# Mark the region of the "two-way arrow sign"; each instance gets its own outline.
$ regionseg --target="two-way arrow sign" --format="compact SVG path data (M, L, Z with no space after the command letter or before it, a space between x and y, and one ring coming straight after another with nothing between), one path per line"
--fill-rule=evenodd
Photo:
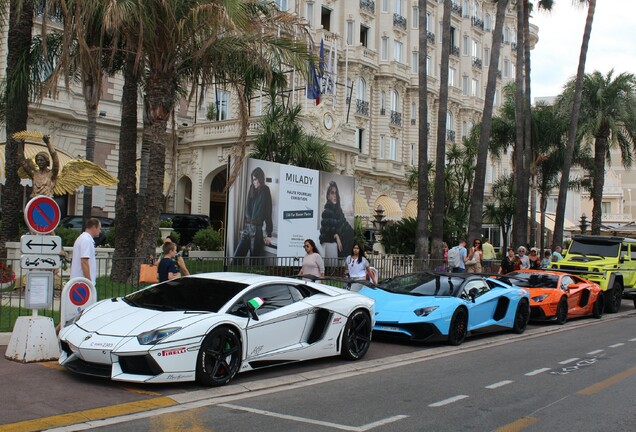
M31 254L51 254L55 255L60 253L62 249L62 244L61 237L57 236L41 235L23 235L21 238L21 249L22 253Z

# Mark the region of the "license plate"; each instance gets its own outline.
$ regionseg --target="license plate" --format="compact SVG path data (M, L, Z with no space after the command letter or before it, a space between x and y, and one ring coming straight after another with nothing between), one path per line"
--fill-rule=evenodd
M399 327L387 326L377 326L377 330L387 331L398 332L402 331Z

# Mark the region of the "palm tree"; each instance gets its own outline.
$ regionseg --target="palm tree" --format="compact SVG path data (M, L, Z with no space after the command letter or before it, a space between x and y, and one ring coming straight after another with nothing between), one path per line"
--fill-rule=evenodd
M441 259L444 225L445 192L444 188L446 143L447 139L447 123L448 102L449 62L451 43L451 12L452 4L451 0L445 0L442 22L442 41L440 81L440 86L438 102L437 135L435 172L435 185L433 201L432 224L432 243L431 248L432 254L431 258L435 260Z
M262 71L273 70L273 65L290 64L300 70L306 69L307 53L306 40L287 38L279 35L304 34L304 28L297 17L278 11L274 4L251 0L168 0L140 3L135 0L120 0L110 10L106 20L123 34L122 39L136 41L134 49L138 59L144 58L146 69L144 84L144 125L142 151L142 163L147 153L147 179L162 179L165 168L166 133L167 125L175 105L179 85L185 80L195 83L227 82L238 90L242 131L240 142L235 152L233 173L237 172L244 158L247 129L247 112L244 81L245 71L258 66ZM147 256L153 253L162 205L163 181L148 181L144 186L143 175L140 184L140 199L143 203L137 240L137 256Z
M25 130L27 126L30 79L30 57L34 11L34 2L30 0L23 1L11 0L9 11L9 26L7 43L8 47L6 78L7 85L4 96L4 106L8 107L5 118L6 132L5 165L6 181L3 190L2 205L3 209L2 222L2 231L0 235L0 256L6 256L5 246L6 242L18 240L19 234L18 226L21 208L21 193L20 180L17 172L19 167L18 156L18 142L11 137L15 132Z
M418 110L419 125L418 132L418 165L417 170L418 212L416 221L416 238L415 257L418 262L425 262L429 254L429 220L428 216L429 202L429 184L428 179L429 175L428 146L428 88L427 83L428 79L427 68L428 49L427 20L427 0L418 0L419 18L418 16L419 33L418 38L419 46L418 69L418 99L419 103Z
M485 98L484 103L484 108L480 130L480 136L475 173L475 178L473 191L471 201L469 221L468 238L481 238L481 233L486 170L488 155L488 149L492 127L492 118L500 51L503 32L504 19L507 6L509 0L498 0L495 22L495 27L493 31L491 57L489 62L489 66Z
M587 54L596 4L596 0L587 0L588 6L588 10L580 53L579 61L574 89L572 108L568 133L568 137L559 190L555 220L555 231L553 241L554 245L561 245L563 241L563 227L565 216L565 208L567 196L568 181L573 158L576 139L581 101L583 82Z
M633 161L633 153L636 149L636 113L633 108L636 104L636 75L628 73L622 73L615 77L613 69L605 75L598 71L584 75L581 98L580 116L578 127L578 133L581 138L594 139L594 164L592 172L592 193L593 205L591 231L592 235L600 235L602 212L602 203L605 172L605 163L611 147L616 147L620 149L622 162L625 167L630 167ZM566 86L561 98L563 109L570 111L576 84L572 79Z

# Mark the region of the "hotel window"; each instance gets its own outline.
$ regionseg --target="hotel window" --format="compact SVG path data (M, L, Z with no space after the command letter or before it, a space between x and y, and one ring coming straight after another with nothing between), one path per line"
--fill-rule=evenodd
M470 40L468 35L464 35L463 38L463 45L462 47L464 57L469 55L469 40Z
M434 25L431 13L429 12L427 12L426 17L426 30L429 32L433 33Z
M365 26L361 24L360 27L360 44L364 47L368 47L368 41L369 27Z
M222 90L216 90L216 121L228 120L229 92Z
M415 74L419 73L418 72L419 62L419 54L417 51L413 51L415 52L412 52L411 66L411 72Z
M383 135L380 136L379 145L379 158L381 159L385 159L385 136Z
M472 79L472 83L471 94L473 96L478 97L480 96L479 87L479 83L477 79Z
M382 0L382 7L381 11L384 12L388 12L389 8L389 0Z
M389 137L389 159L392 160L397 161L397 138L393 137Z
M361 154L364 150L364 142L365 136L364 131L366 131L362 128L356 128L356 138L357 146Z
M415 5L412 9L412 28L414 29L418 29L419 27L419 8L416 6Z
M601 205L601 214L603 215L607 215L611 214L611 202L602 202Z
M484 66L489 67L490 63L490 49L486 47L484 49L484 56L483 58Z
M402 0L393 0L395 1L394 6L395 6L394 11L397 15L403 16L402 9Z
M507 78L511 76L510 73L511 72L510 67L510 62L508 59L504 59L503 64L503 75L506 79Z
M391 93L391 110L395 112L402 112L399 108L400 103L399 99L399 95L397 91L393 90Z
M430 71L431 57L429 56L427 56L426 61L426 71L427 75L430 75Z
M412 102L411 105L411 124L414 125L416 124L417 116L417 104L414 102Z
M449 80L448 85L451 86L456 86L456 69L451 67L449 69Z
M381 42L381 60L388 60L388 45L389 41L388 37L382 37Z
M410 145L410 164L411 166L415 166L415 145L416 144L412 143Z
M314 6L313 2L311 3L307 3L306 6L306 18L308 22L310 28L314 27L313 26L313 18Z
M330 31L331 14L332 10L323 6L322 8L321 6L321 26L322 24L324 30L329 31Z
M281 11L287 11L288 9L288 4L287 0L276 0L276 4L278 9Z
M486 14L484 20L484 30L487 31L491 31L491 26L492 26L490 14Z
M467 96L469 93L469 79L468 75L463 75L462 78L462 94Z
M366 99L366 83L364 79L362 78L358 78L357 81L356 90L357 98L363 101L367 100Z
M347 45L351 45L353 44L353 40L354 22L352 21L347 21L347 27L346 25L347 31L346 35L347 34L346 43Z
M402 43L398 41L394 41L394 60L400 63L403 63L403 45Z

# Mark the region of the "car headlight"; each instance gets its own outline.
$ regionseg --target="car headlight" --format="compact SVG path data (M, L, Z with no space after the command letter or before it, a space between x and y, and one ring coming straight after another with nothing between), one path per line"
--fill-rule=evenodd
M418 316L427 316L438 308L438 306L431 306L433 307L429 307L419 308L413 311Z
M167 337L180 330L182 327L171 327L173 328L158 329L142 333L137 336L138 342L143 345L148 345L157 343Z
M532 300L535 302L541 302L547 298L549 296L546 294L542 295L540 295L538 296L532 297Z

